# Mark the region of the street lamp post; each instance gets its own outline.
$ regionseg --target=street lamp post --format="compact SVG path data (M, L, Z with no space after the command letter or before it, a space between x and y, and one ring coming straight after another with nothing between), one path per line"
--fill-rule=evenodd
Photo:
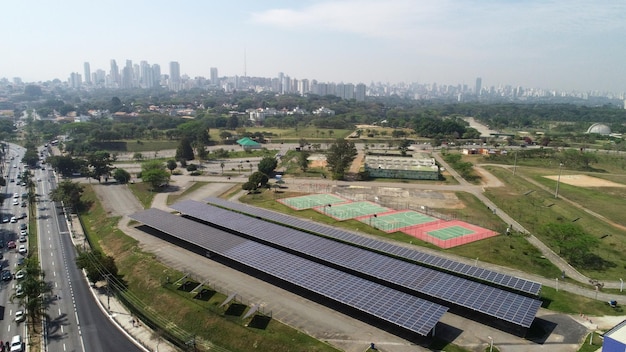
M488 336L488 337L490 341L490 345L489 352L492 352L493 348L493 338L490 336Z
M559 282L558 278L554 279L556 280L556 290L558 293L559 289Z
M563 164L564 163L560 163L559 166L559 174L558 174L556 187L555 194L555 199L558 199L559 187L561 175Z

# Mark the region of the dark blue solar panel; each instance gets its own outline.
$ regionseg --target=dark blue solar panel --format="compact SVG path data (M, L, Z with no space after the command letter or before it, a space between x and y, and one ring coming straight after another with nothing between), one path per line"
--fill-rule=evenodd
M273 248L157 209L148 210L133 214L131 218L160 231L181 239L185 241L278 278L396 325L424 336L430 332L441 318L448 308L384 286Z
M183 201L170 206L186 215L222 227L278 247L303 254L343 268L349 271L355 271L376 279L445 301L526 327L530 326L541 304L541 301L446 273L335 241L251 217L224 209L194 201ZM532 307L520 316L499 315L500 307L520 303ZM482 295L488 295L488 301L477 299Z
M456 261L397 245L365 237L324 225L259 208L211 197L205 200L209 203L230 209L274 222L285 224L304 230L358 245L363 247L385 252L420 263L494 284L537 296L540 292L542 284L505 274L500 274L494 277L491 270L460 263Z

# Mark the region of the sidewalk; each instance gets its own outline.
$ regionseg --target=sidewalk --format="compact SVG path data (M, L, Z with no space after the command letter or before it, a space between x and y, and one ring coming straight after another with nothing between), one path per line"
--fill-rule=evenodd
M108 315L110 320L134 342L145 351L172 352L180 351L163 338L159 338L157 334L146 326L129 312L124 305L113 296L107 296L106 284L99 283L91 288L91 292L97 300L98 305L103 312ZM78 218L75 214L71 214L70 229L72 236L72 240L75 246L82 248L87 245L82 227Z

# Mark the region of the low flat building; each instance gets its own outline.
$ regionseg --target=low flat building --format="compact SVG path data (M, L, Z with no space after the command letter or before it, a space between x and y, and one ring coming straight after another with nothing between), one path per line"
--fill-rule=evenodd
M381 178L404 179L429 180L438 180L440 176L439 166L436 164L435 159L425 154L418 153L410 157L392 156L366 155L364 163L365 170L369 173L370 177Z

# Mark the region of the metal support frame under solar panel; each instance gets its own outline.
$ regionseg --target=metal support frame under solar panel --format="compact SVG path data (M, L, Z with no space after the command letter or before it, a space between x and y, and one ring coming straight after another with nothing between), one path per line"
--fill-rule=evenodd
M210 252L213 259L222 258L306 291L316 296L343 306L351 310L391 325L398 329L426 337L449 308L384 286L267 246L185 218L156 209L149 209L129 216L133 219L168 236L168 240L173 240L184 247L195 246L195 252L201 254Z
M483 268L458 262L453 260L430 254L421 251L358 235L339 229L280 213L240 203L232 202L217 198L211 197L204 200L216 206L228 209L262 219L316 234L357 245L366 248L402 258L434 268L446 271L456 275L492 284L511 291L537 297L541 291L541 284L536 282Z
M297 230L203 203L189 200L173 204L172 208L184 214L252 240L298 255L349 273L456 309L472 310L478 313L526 328L530 327L538 310L541 305L541 301L446 273L421 266L343 243L337 242ZM476 319L486 323L490 319Z

